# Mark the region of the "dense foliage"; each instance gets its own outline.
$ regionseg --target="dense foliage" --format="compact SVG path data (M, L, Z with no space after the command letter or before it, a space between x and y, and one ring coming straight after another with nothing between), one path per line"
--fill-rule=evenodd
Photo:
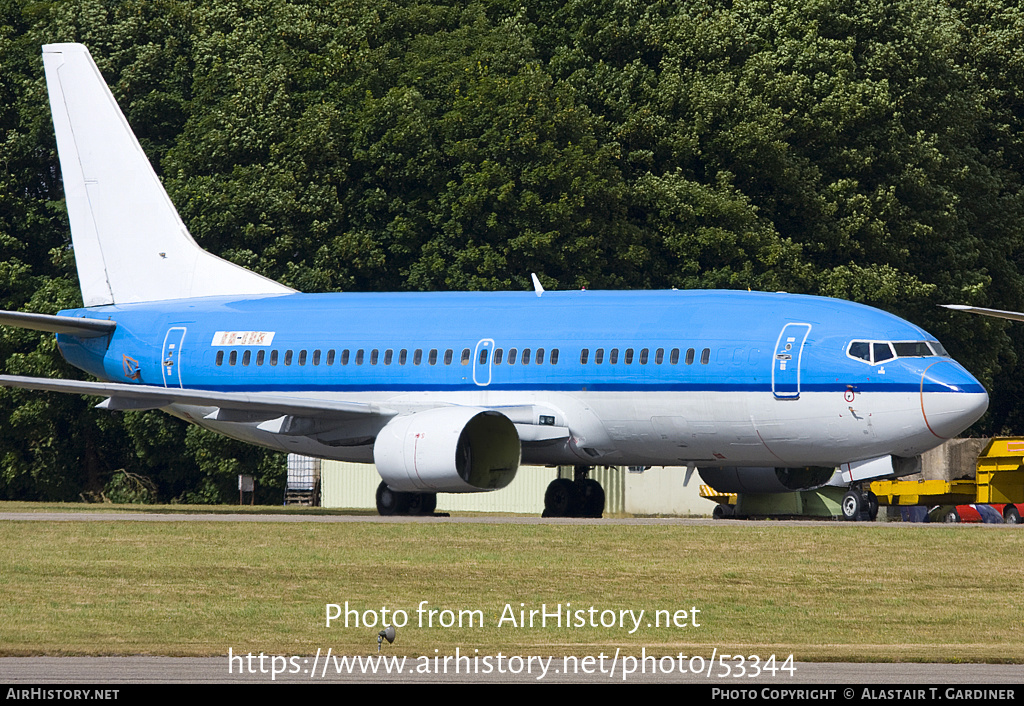
M1024 311L1024 257L1019 230L1024 220L1024 13L1015 0L806 0L802 3L602 0L488 0L471 4L449 0L220 0L202 3L143 0L0 1L0 308L54 313L79 298L40 58L40 44L76 40L88 45L198 243L215 253L305 291L524 289L535 270L547 288L745 288L817 293L860 301L892 311L929 329L992 390L992 409L976 432L1021 432L1024 327L938 309L948 301ZM162 499L230 500L238 469L257 469L267 502L281 497L282 460L154 413L104 414L77 397L2 390L0 418L10 420L0 441L0 498L69 498L104 487L119 468L152 478ZM70 376L50 336L0 329L0 360L8 373Z

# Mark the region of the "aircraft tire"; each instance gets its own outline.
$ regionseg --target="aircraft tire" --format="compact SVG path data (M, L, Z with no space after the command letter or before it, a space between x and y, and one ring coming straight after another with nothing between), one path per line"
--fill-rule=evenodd
M433 514L436 508L437 501L437 497L436 493L409 493L410 499L408 506L408 514L413 515L417 515L428 516Z
M943 516L943 521L946 523L959 523L961 519L956 509L951 507Z
M382 481L379 485L376 492L376 505L378 513L383 516L389 516L403 514L408 510L409 503L408 494L395 491L389 488L386 483Z
M879 510L879 504L877 496L872 492L868 491L865 495L865 500L867 519L874 522L877 518Z
M1014 505L1010 504L1004 510L1004 522L1007 524L1021 524L1021 516L1019 511Z
M548 517L575 517L580 505L580 494L574 482L568 479L560 478L551 482L546 489L544 502L545 508L543 516Z
M579 516L591 518L602 518L606 500L606 495L602 487L598 481L594 479L588 478L583 481L580 489L582 492L582 511Z
M859 519L863 508L863 500L860 492L854 490L850 490L844 494L841 503L841 509L844 520L851 521L855 521Z

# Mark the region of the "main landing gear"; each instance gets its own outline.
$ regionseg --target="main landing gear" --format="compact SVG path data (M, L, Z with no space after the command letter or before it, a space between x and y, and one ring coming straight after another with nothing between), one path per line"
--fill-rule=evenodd
M874 521L877 517L879 506L877 497L871 490L866 491L856 486L844 494L841 503L842 514L844 519L850 521L863 520Z
M577 517L598 518L602 517L605 503L605 493L599 482L588 477L591 467L587 466L574 466L574 480L562 478L556 479L549 484L545 493L543 517Z
M390 489L383 480L379 485L376 492L376 505L378 513L383 516L400 515L432 515L436 509L437 499L436 493L420 493L400 492Z

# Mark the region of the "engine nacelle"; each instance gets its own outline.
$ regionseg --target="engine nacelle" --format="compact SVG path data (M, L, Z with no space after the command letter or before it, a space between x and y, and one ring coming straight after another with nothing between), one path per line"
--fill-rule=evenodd
M717 491L727 493L771 493L792 492L817 488L827 483L835 473L835 468L814 467L777 468L773 467L719 467L717 468L701 468L697 470L703 480Z
M379 474L391 489L400 492L473 492L505 488L513 479L520 463L521 444L513 422L499 412L478 408L453 406L433 409L392 419L378 434L373 448L374 460Z

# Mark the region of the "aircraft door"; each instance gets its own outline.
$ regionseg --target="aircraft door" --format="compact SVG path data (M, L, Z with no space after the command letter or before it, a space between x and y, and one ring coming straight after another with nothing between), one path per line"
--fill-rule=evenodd
M162 365L163 372L162 379L165 387L182 387L181 372L181 354L183 342L186 332L186 327L173 327L168 330L163 344Z
M803 346L811 328L811 324L801 323L790 323L785 326L781 332L777 341L773 357L772 384L773 393L776 399L798 399L800 394L800 381L801 359Z
M486 386L490 384L491 380L491 360L495 343L493 339L482 339L477 343L473 360L473 379L475 384L479 386Z

